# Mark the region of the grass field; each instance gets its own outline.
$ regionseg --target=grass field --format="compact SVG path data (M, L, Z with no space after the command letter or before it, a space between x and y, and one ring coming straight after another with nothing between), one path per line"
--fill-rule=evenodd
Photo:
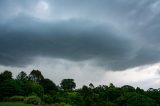
M35 105L21 103L17 103L13 102L15 103L9 102L2 102L1 104L0 102L0 106L33 106Z

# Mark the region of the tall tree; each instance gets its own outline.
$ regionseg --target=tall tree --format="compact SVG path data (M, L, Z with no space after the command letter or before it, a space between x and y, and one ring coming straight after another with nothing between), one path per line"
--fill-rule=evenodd
M0 82L7 80L11 80L12 78L12 72L6 70L5 72L4 70L4 72L0 74Z
M42 85L44 89L44 93L47 94L51 94L57 91L58 89L54 82L53 82L49 79L43 79L40 84Z
M32 70L30 74L29 75L29 80L32 80L33 82L40 83L44 78L40 71L38 70Z
M60 84L62 89L65 91L72 91L76 86L76 82L75 84L74 79L63 79Z
M94 89L94 85L91 83L90 82L89 87L92 89Z
M17 80L19 80L26 81L28 78L27 74L23 71L21 71L17 76Z
M128 90L128 92L132 92L135 91L135 88L129 85L125 85L120 88L124 90L127 92Z

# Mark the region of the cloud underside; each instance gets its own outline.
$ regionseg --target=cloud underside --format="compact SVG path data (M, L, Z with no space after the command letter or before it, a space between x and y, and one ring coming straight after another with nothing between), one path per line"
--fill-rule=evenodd
M24 13L20 13L16 16L10 15L4 15L5 12L0 11L2 18L0 22L0 64L8 66L25 66L31 64L35 58L41 56L41 57L60 58L69 60L74 61L79 61L92 60L98 65L105 67L112 70L123 70L128 68L132 68L138 66L156 63L160 61L160 51L158 47L160 45L158 41L159 37L159 31L158 30L160 26L154 21L160 21L155 17L159 17L158 12L152 19L144 20L145 26L143 23L142 17L138 17L139 15L140 9L144 15L144 16L148 16L148 13L144 14L144 13L152 3L148 2L140 5L144 5L144 9L137 8L139 4L137 2L133 2L133 6L127 10L125 8L129 7L122 7L123 3L118 4L118 0L114 0L116 1L111 3L113 7L104 8L100 8L101 13L95 12L95 17L91 16L87 14L83 14L77 9L73 10L72 13L77 12L76 16L69 19L58 20L50 21L43 20L36 17L32 17L31 14ZM104 10L113 12L110 17L114 16L117 12L119 18L126 18L126 22L123 24L118 21L116 24L117 19L108 20L111 18L106 19ZM137 16L137 19L129 19L132 11L133 16ZM92 9L93 4L88 7L88 10ZM126 11L126 16L125 17L122 11ZM6 9L6 13L10 14L10 11ZM138 21L142 21L142 25L139 25ZM118 6L116 11L114 4ZM80 18L82 14L86 17ZM126 23L131 24L126 27ZM119 16L120 12L123 16ZM55 17L49 16L53 19ZM70 6L68 3L66 6ZM122 10L118 10L119 7ZM6 5L8 3L3 3ZM87 9L85 6L84 9ZM66 10L67 12L70 10ZM85 12L85 10L81 10ZM59 17L63 15L61 14ZM111 10L109 9L114 8Z

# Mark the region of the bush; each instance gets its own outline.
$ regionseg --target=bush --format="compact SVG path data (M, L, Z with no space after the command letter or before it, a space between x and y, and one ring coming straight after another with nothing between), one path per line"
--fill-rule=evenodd
M47 95L44 95L44 102L48 104L51 104L53 101L52 97Z
M30 104L39 105L41 101L41 99L39 97L35 96L31 96L27 97L24 101L25 103Z
M9 98L9 101L16 102L24 101L25 97L21 96L13 96Z

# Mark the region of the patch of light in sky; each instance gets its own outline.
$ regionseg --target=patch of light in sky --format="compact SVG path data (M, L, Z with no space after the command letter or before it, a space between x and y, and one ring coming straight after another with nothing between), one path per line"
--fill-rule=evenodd
M48 3L42 0L43 1L40 1L36 4L34 14L35 17L40 19L49 20L51 13L50 15L50 11Z

